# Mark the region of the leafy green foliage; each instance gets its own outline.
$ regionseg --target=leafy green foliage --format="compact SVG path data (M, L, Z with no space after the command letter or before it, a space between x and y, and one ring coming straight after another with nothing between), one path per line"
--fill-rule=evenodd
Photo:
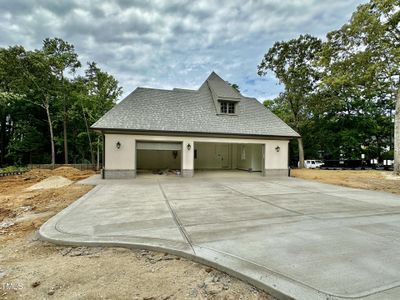
M394 132L393 127L396 98L399 103L400 49L400 9L398 0L371 0L367 3L359 6L349 21L339 29L328 33L325 43L309 36L304 36L285 42L276 43L267 53L258 68L259 75L264 75L268 72L273 72L285 88L284 92L275 99L266 101L264 105L269 108L301 133L304 141L305 157L310 158L323 157L333 159L345 158L360 159L362 153L368 158L389 159L396 148L393 139ZM400 122L399 117L396 122Z
M93 162L96 154L93 150L99 141L97 134L89 130L90 125L114 105L122 91L114 77L101 70L94 62L89 64L84 76L76 76L75 71L82 66L72 45L58 38L44 40L42 49L30 51L25 50L22 46L15 46L7 48L0 48L0 166L18 164L35 163L64 162L67 158L74 163Z
M14 128L10 141L8 145L8 152L7 157L11 158L14 164L21 165L28 160L32 164L32 154L38 154L43 148L43 135L37 128L33 126L27 121L18 122Z
M278 79L285 87L285 91L280 94L278 98L274 99L273 104L278 111L279 109L279 114L284 120L295 128L298 133L302 134L302 129L309 118L313 113L313 106L315 95L314 91L320 75L315 65L315 58L321 49L322 42L317 38L307 35L301 35L299 38L290 40L286 42L276 42L265 55L262 61L258 67L258 75L263 76L272 71ZM298 140L300 166L304 164L304 154L302 139Z
M240 88L238 84L234 83L233 84L229 83L236 91L240 92Z
M0 169L0 174L5 174L15 172L24 172L28 170L28 169L24 167L14 166L7 166L9 167L1 168Z

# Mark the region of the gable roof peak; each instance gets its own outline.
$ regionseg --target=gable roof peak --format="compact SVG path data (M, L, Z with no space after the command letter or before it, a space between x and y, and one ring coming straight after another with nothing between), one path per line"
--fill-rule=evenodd
M223 79L217 74L213 71L211 71L213 72L209 75L204 84L207 84L211 92L214 101L223 100L227 100L238 101L242 97L240 93L234 88L231 85L231 84Z
M214 71L213 70L209 76L208 76L207 80L210 80L217 79L224 80Z

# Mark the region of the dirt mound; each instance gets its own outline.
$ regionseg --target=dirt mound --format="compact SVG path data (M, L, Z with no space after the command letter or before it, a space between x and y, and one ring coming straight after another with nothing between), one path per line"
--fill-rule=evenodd
M84 174L95 174L95 172L91 170L81 171L78 169L71 167L60 167L53 170L52 171L52 175L55 176L63 176L69 179L73 180L77 180L76 178L80 179L83 175Z
M78 169L70 167L60 167L58 168L57 168L52 171L52 175L57 176L63 176L71 180L75 181L87 178L88 177L96 174L96 172L92 170L82 170L82 171Z
M43 189L59 188L62 187L69 185L73 183L74 182L62 176L51 176L27 188L28 191Z
M44 210L49 210L49 206L53 205L57 206L57 212L71 202L65 203L64 199L72 199L74 195L78 197L89 190L90 188L82 186L70 185L71 181L75 181L84 179L96 173L90 170L81 171L77 169L69 167L63 167L54 170L46 169L34 169L20 175L14 176L0 177L0 222L7 218L14 218L18 213L18 209L23 206L31 206L34 211L38 211L43 206ZM70 180L69 185L61 187L31 190L27 189L51 176L63 176L65 180ZM2 234L0 229L0 240Z
M33 169L23 175L24 178L33 179L37 179L35 180L40 181L45 178L53 176L62 176L68 179L73 181L77 181L88 177L96 174L96 172L92 170L84 170L82 171L78 169L72 167L68 167L67 166L63 167L60 167L53 170L49 169Z

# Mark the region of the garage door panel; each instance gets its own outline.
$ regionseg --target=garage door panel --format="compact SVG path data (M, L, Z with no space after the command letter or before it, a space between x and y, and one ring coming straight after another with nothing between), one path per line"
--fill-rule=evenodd
M154 142L137 142L136 147L139 150L170 150L175 151L182 150L182 144L180 143L174 143Z

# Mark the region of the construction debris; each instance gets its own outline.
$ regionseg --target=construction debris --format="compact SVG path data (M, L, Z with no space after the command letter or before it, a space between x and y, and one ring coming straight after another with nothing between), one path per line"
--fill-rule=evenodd
M181 173L181 171L179 170L170 169L166 168L168 169L156 169L152 170L153 175L154 174L163 175L178 175L178 177Z
M95 254L100 252L103 248L99 247L68 247L61 250L60 253L63 256L68 256L72 257L81 256L92 256Z
M0 223L0 229L5 229L10 227L16 224L15 223L15 222L9 219L5 219L4 221Z

